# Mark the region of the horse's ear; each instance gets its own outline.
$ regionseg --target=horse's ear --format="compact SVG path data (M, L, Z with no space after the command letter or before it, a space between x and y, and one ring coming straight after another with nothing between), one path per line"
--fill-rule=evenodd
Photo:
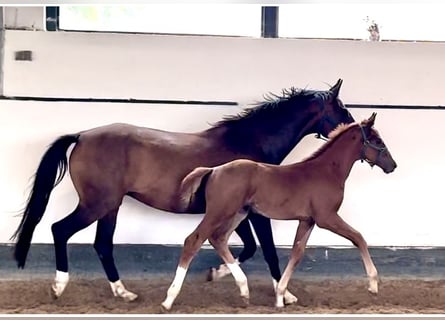
M365 122L367 122L367 126L370 127L372 127L374 124L377 113L375 112L373 112L369 119Z
M339 94L340 89L343 81L342 79L338 79L337 83L333 86L331 87L329 91L330 91L331 95L333 98L337 98Z

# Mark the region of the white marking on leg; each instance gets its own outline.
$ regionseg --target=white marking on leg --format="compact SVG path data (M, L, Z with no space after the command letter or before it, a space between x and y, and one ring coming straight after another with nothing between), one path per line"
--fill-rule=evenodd
M221 264L218 269L213 269L212 272L212 280L217 280L222 278L230 274L231 274L231 272L229 268L228 268L226 264ZM235 263L240 264L238 259L239 258L235 259Z
M378 293L378 273L376 268L372 262L371 263L370 270L372 270L368 273L369 283L369 287L368 289L371 293L376 294Z
M65 289L69 281L69 273L56 270L56 274L53 285L52 286L52 291L55 297L58 298L61 296Z
M131 292L126 289L121 280L119 280L115 282L109 282L114 296L123 298L124 301L129 302L133 301L138 297L137 294Z
M298 300L298 298L294 295L287 289L286 289L283 296L284 301L284 305L285 303L287 305L296 303ZM278 284L276 280L272 278L274 291L277 293L277 288Z
M377 294L378 292L378 272L367 249L367 247L364 247L365 249L360 248L361 252L362 259L365 267L366 272L368 277L369 285L368 289L370 293Z
M279 286L279 282L276 286L276 302L275 306L280 308L283 307L284 307L284 291L282 288L280 291Z
M170 310L174 301L179 293L183 283L186 275L187 269L182 267L178 267L173 281L168 290L166 299L161 304L166 310Z
M277 286L276 297L276 307L284 307L285 303L284 298L286 290L286 286L284 283L283 278L278 282Z
M237 262L233 262L235 263L228 263L227 266L231 272L236 282L236 283L240 289L240 296L248 300L249 298L249 290L248 285L247 278L245 274L242 270Z

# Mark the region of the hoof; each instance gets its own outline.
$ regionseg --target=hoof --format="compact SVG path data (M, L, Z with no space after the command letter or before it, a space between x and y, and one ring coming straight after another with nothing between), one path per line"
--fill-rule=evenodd
M214 281L219 280L225 277L226 276L231 274L231 272L227 265L225 264L221 264L218 269L214 268L213 267L209 269L207 276L207 280L210 281ZM235 263L239 264L238 260L235 260Z
M276 308L283 308L284 306L283 300L279 300L281 301L277 301L275 305Z
M159 306L159 314L167 314L169 313L169 309L168 311L162 304L160 305Z
M373 294L376 295L378 292L378 280L371 280L369 284L368 291Z
M161 309L164 311L170 311L172 306L172 303L169 302L168 303L166 299L165 301L161 303Z
M368 293L369 292L374 295L377 295L378 294L378 290L377 287L373 288L369 287L368 289Z
M53 283L51 287L51 294L53 298L53 299L57 299L61 296L65 289L69 281L69 276L68 272L66 272L56 271L56 276Z
M284 303L285 305L289 305L294 304L298 302L298 298L287 290L286 291L284 295Z
M51 286L51 290L50 290L52 298L55 299L61 298L60 297L64 291L65 287L66 287L66 283L55 283Z
M241 297L241 301L242 303L241 307L246 308L250 305L250 301L249 297Z
M135 301L138 297L138 295L129 291L127 291L127 293L121 296L124 301L126 302L130 302Z
M51 286L49 290L49 294L50 296L53 300L57 300L59 297L56 293L54 287L55 286Z
M109 282L112 290L113 296L122 298L125 302L129 302L133 301L137 299L138 295L126 289L121 280L119 280L113 283Z
M213 281L215 279L216 275L216 269L212 267L208 269L206 280L209 281Z

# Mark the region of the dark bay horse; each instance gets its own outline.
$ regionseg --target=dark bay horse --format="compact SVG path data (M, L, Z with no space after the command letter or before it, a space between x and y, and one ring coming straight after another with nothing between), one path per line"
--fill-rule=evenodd
M56 263L56 276L52 288L55 297L60 297L69 281L67 250L67 241L73 234L97 221L97 229L94 245L111 286L113 294L127 301L133 300L138 296L126 289L120 279L113 258L113 239L118 211L125 194L158 209L179 213L205 213L204 194L198 191L194 201L185 204L181 201L179 190L182 179L193 169L200 166L215 166L235 159L244 158L278 165L304 136L311 133L317 133L325 136L340 123L349 123L355 121L339 99L339 91L342 83L341 79L327 91L286 89L280 97L273 95L264 102L250 108L237 115L227 117L206 130L194 133L180 133L133 126L128 124L113 124L59 137L48 149L42 158L35 175L34 183L21 221L13 237L17 238L14 255L19 268L24 267L34 230L44 213L52 190L61 181L68 167L67 149L74 144L69 160L69 168L72 181L79 197L79 203L72 213L52 225ZM278 282L281 276L269 219L250 213L249 218L254 227L262 247L273 278ZM248 220L236 230L245 245L240 257L241 263L254 254L256 246ZM294 297L289 293L288 302L295 301Z
M366 160L372 167L375 163L386 173L390 173L396 168L396 164L378 133L373 127L376 113L363 122L340 126L332 133L330 140L310 157L301 162L280 166L239 159L213 168L203 167L197 168L184 178L181 187L185 206L193 200L196 190L205 188L206 212L200 224L185 240L175 277L162 304L163 308L170 309L180 290L190 263L204 241L208 239L229 268L240 290L241 297L248 302L249 294L247 278L233 257L227 245L228 238L236 227L246 216L242 209L249 207L269 218L283 220L300 220L288 264L276 289L276 307L284 307L284 294L293 271L301 259L309 237L315 224L348 239L359 248L369 280L369 292L378 293L378 275L367 248L367 244L361 234L348 225L337 213L343 200L345 183L354 163L359 159Z

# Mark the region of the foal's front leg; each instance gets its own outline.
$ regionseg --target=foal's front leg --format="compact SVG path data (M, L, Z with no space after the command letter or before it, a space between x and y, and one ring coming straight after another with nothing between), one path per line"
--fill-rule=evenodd
M284 298L287 291L287 286L293 272L296 267L301 260L308 240L314 226L314 220L310 220L308 221L300 221L297 230L296 235L291 253L290 259L280 280L278 283L276 290L276 307L284 307Z
M369 286L368 289L371 293L376 294L378 293L378 273L376 268L369 253L367 244L362 235L343 220L338 214L333 214L335 215L330 216L326 221L320 224L317 222L320 227L331 231L351 241L355 246L359 248L368 278L369 282Z
M270 219L258 213L251 212L248 217L252 223L254 229L260 243L263 253L264 258L268 265L272 278L274 288L276 292L277 285L281 278L281 272L279 266L279 260L273 239L272 228ZM297 297L290 292L287 288L284 294L284 304L293 304L298 301Z

